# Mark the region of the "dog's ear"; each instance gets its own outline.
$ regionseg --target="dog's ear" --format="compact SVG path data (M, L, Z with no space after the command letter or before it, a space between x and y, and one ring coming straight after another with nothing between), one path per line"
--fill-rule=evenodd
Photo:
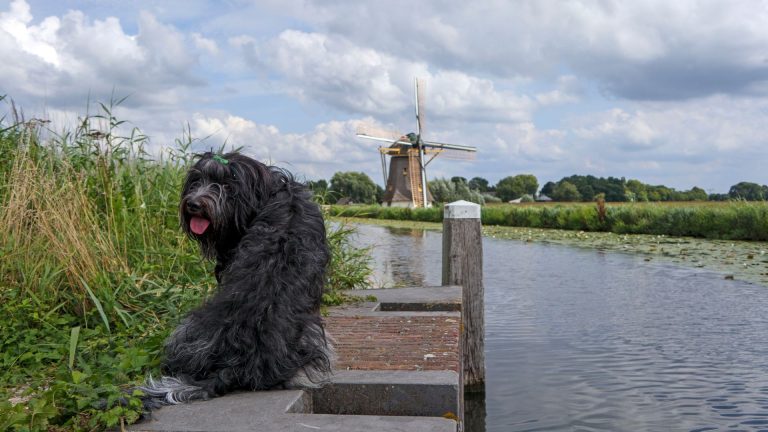
M269 167L253 159L238 153L229 153L223 156L228 162L228 167L231 174L231 180L236 187L239 199L243 199L252 207L258 207L260 203L267 199L271 193L271 175Z

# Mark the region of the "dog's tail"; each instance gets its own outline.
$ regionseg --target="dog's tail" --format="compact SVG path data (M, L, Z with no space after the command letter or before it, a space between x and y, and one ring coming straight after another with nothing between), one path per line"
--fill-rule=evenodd
M186 382L180 378L164 376L157 380L149 376L144 385L135 388L142 391L145 394L142 398L145 410L150 411L166 405L172 405L189 402L195 400L206 400L211 398L210 394L200 386Z

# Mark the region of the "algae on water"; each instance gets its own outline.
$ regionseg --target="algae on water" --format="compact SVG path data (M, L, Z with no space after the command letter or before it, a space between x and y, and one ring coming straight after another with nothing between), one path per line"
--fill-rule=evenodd
M762 285L768 287L768 242L754 241L711 240L697 238L639 234L621 234L602 232L594 232L495 226L483 226L483 236L493 238L581 247L611 252L631 253L643 255L646 261L656 260L689 267L702 268L723 274L724 278L741 280ZM356 218L347 218L349 222L428 230L442 230L442 224L438 223Z

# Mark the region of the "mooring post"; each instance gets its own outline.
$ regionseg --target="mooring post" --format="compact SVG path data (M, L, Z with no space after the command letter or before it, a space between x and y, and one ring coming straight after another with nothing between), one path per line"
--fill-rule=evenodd
M483 391L485 379L484 354L484 302L481 218L480 205L462 200L448 204L444 208L442 266L442 285L458 285L462 287L462 320L460 340L464 387L465 391Z

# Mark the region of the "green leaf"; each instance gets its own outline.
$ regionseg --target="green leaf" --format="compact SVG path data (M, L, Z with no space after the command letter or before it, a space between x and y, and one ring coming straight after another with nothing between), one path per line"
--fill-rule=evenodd
M88 375L82 372L75 370L74 369L71 373L73 383L78 384L80 384L84 379L88 377Z
M97 297L94 294L86 282L86 281L80 278L81 282L86 289L90 297L97 309L103 321L108 332L111 333L111 329L108 320L104 311L101 303Z
M24 405L20 404L12 406L10 402L5 401L0 403L0 430L12 430L12 426L20 426L29 423L29 414L24 411Z
M76 349L79 337L80 331L80 326L76 326L71 329L70 337L69 350L69 357L68 366L70 370L73 368L75 357Z

